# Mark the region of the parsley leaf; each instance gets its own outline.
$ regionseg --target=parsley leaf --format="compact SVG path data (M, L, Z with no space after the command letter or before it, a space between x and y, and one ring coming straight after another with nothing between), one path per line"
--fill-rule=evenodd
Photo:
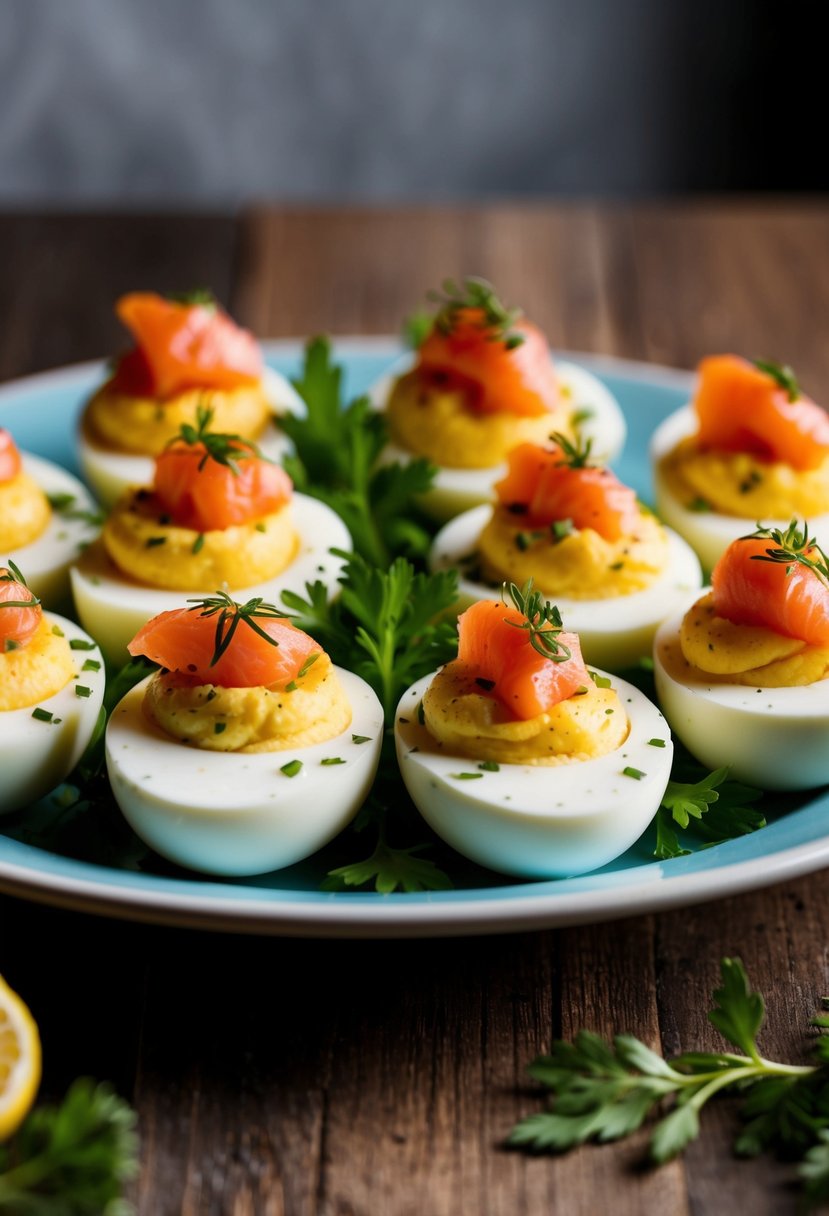
M680 844L676 828L687 830L694 836L707 843L716 843L750 833L766 825L766 820L761 811L751 805L762 796L761 791L728 779L729 768L723 767L710 773L694 783L671 780L668 784L655 820L656 838L655 856L662 860L684 855L689 851Z
M341 866L331 871L322 885L323 890L340 891L373 883L378 892L388 894L399 888L406 892L451 889L452 884L448 876L431 861L414 855L428 846L422 844L407 848L393 848L386 843L381 832L372 855L362 861Z

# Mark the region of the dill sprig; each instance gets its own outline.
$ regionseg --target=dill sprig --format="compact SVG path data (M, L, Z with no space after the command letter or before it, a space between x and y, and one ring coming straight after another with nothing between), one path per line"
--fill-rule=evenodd
M0 601L0 608L20 608L35 607L41 604L40 598L34 595L18 566L9 558L7 562L7 567L4 572L0 574L0 582L18 582L30 592L30 600L10 600Z
M271 604L265 602L262 597L255 597L243 604L236 602L225 592L220 591L214 596L187 600L192 606L188 611L195 611L205 618L217 616L214 652L209 665L214 666L227 650L240 624L244 624L273 646L280 644L257 624L257 618L285 620L286 614Z
M451 334L457 326L459 315L463 310L472 309L481 310L487 341L502 341L507 350L513 350L524 342L524 335L512 328L523 313L519 308L508 308L500 301L492 284L480 277L466 276L461 287L452 279L443 280L442 291L427 291L427 299L440 306L433 320L434 327L445 336Z
M801 392L798 381L792 368L788 365L774 361L754 359L752 361L757 368L774 379L778 386L787 392L788 400L793 402L800 398Z
M229 468L235 476L239 474L238 460L254 458L263 460L267 459L255 443L244 439L240 435L209 431L214 414L213 409L199 404L196 415L197 425L182 423L179 433L168 442L167 448L182 441L189 446L201 445L206 449L197 469L202 470L209 459Z
M591 457L594 439L590 438L583 440L579 437L574 442L561 432L553 432L549 438L561 448L564 458L558 462L558 466L564 466L575 469L594 467Z
M505 623L526 631L531 646L543 657L555 663L565 662L572 657L571 649L559 641L558 636L563 628L561 615L557 607L543 597L539 591L533 589L533 580L529 579L520 590L517 585L511 582L502 584L501 601L506 604L505 594L509 596L512 604L526 619L522 622L516 622L505 619Z
M772 540L776 547L769 547L764 554L753 555L752 560L764 561L786 565L786 575L790 576L797 565L808 568L829 584L829 560L814 538L809 536L808 524L805 520L801 529L796 519L792 519L785 530L764 526L758 521L756 531L743 539L752 539L759 538ZM817 561L808 554L813 553L818 555Z
M166 298L171 302L186 306L201 306L206 308L215 309L218 305L215 295L209 288L199 287L176 293L167 293Z

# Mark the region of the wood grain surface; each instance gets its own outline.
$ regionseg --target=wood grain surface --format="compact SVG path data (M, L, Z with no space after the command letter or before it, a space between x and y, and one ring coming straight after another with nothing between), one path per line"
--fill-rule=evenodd
M655 1172L642 1168L644 1139L537 1159L503 1149L513 1121L540 1107L524 1065L554 1037L588 1026L600 1032L631 1031L662 1051L719 1046L705 1015L721 955L739 955L768 1001L766 1053L800 1061L809 1051L808 1020L828 988L829 903L823 874L751 895L615 924L485 939L336 943L244 938L117 923L0 898L0 970L31 1004L45 1043L44 1096L57 1096L78 1072L109 1079L138 1107L142 1136L142 1170L132 1195L142 1216L458 1216L713 1214L745 1208L755 1216L785 1216L798 1208L788 1166L734 1161L729 1150L735 1111L727 1101L708 1112L700 1139L681 1160ZM690 367L705 352L730 349L789 360L815 399L829 400L829 208L818 204L696 203L602 209L585 205L403 210L265 210L244 216L0 216L0 375L7 377L107 353L120 342L110 303L121 290L211 284L236 314L264 336L394 331L426 290L448 275L484 274L547 329L553 345Z

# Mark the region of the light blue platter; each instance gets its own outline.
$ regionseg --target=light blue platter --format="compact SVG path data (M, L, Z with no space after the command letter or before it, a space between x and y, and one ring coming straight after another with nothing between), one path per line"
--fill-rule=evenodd
M66 814L49 799L0 823L0 891L70 908L151 921L248 932L302 936L395 937L500 932L595 921L683 905L762 887L829 865L829 794L819 791L809 798L779 798L764 806L770 825L754 834L666 862L654 861L649 833L620 858L596 873L573 879L517 883L472 866L453 855L434 855L439 864L449 865L458 888L450 892L382 895L365 892L323 893L318 886L327 870L344 860L343 845L336 843L302 865L249 880L210 881L162 862L150 854L125 825L114 805L104 813ZM73 440L76 417L86 396L102 378L102 362L58 370L0 387L0 425L10 428L20 446L77 471ZM691 376L667 369L602 358L567 355L596 373L617 397L628 419L629 437L616 471L647 499L650 491L646 443L656 424L687 400ZM391 339L337 339L335 349L345 368L348 394L362 392L387 369L401 350ZM266 347L269 364L291 376L299 367L302 347L297 343L270 343Z

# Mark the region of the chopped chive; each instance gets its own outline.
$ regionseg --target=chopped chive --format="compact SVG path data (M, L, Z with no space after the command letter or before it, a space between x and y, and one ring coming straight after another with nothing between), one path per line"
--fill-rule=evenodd
M298 672L298 678L304 677L314 663L318 659L320 652L316 652L309 655L302 664Z
M664 739L660 738L652 738L648 740L648 744L655 747L662 748L666 746Z
M576 696L582 696L587 694L588 690L587 686L581 685L575 690L575 692L571 695Z
M295 680L291 680L285 687L284 691L288 692L292 692L297 690L298 686Z
M56 624L52 626L51 631L53 635L60 637L64 637L65 635L63 630Z
M693 512L698 513L710 512L712 509L711 504L705 499L701 497L695 497L688 505L687 509Z
M16 640L12 639L6 639L4 643L4 651L8 653L15 650L19 648L19 644Z
M205 538L204 533L199 533L192 545L191 552L194 555L198 554L202 549L205 542Z
M227 724L224 722L216 722L214 725L214 734L219 734L223 733L226 729Z
M626 766L622 771L622 775L638 780L639 780L647 774L643 771L630 766Z
M370 737L356 734L352 734L351 738L353 744L358 745L370 741Z
M53 713L40 707L36 707L32 712L31 717L39 721L51 722L53 717Z
M620 560L612 564L608 567L612 571L618 571L624 568L624 561Z
M557 520L550 525L550 529L552 536L555 541L561 541L575 531L572 519L566 518L567 519Z
M654 659L650 656L642 656L639 660L639 665L642 670L652 672L654 669Z
M449 775L455 779L462 780L478 779L483 777L483 772L464 772L454 773Z
M97 648L97 644L93 642L84 639L74 638L70 640L69 645L72 650L92 650Z
M521 531L516 533L515 540L515 544L520 551L526 551L531 545L531 539L526 532Z
M100 670L101 666L101 661L90 659L86 659L83 664L81 670L84 671L92 671L96 672Z
M281 767L280 771L286 776L291 778L297 775L301 770L303 766L301 760L295 759L282 766Z
M345 759L338 757L327 757L320 761L321 765L326 766L338 765L346 763Z
M153 548L165 544L167 538L163 536L154 536L147 539L145 543L145 548Z
M574 411L571 415L571 423L576 427L594 417L594 410L588 407L583 407Z
M608 708L604 711L606 715L610 715L614 713L614 712L613 708Z
M266 532L266 525L260 521L255 524L255 529L257 532L264 533Z
M494 772L500 771L500 766L496 761L486 760L478 764L478 768L485 771Z
M82 698L87 698L91 696L91 690L89 687L81 685L75 685L75 695Z
M55 493L47 495L47 499L51 508L56 511L63 512L73 505L76 499L76 495L69 493Z
M602 675L596 671L589 669L589 674L594 684L597 688L611 688L611 682L610 678Z

